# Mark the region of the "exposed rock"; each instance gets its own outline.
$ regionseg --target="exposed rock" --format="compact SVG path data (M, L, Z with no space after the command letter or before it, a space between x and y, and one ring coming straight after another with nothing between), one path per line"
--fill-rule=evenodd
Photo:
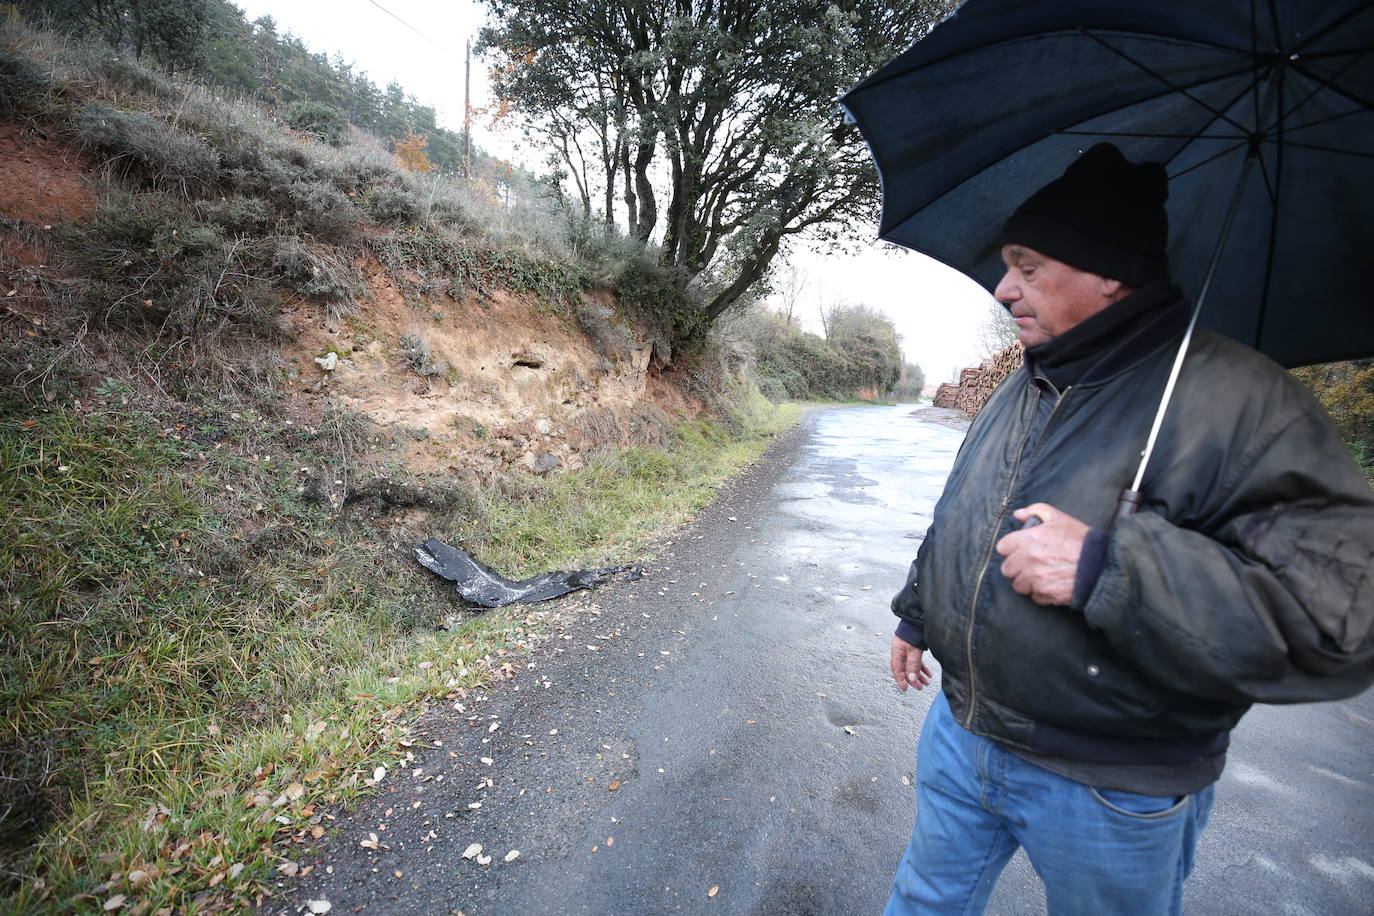
M532 457L530 464L531 469L537 473L543 474L551 472L562 467L562 462L559 457L551 453L544 452Z

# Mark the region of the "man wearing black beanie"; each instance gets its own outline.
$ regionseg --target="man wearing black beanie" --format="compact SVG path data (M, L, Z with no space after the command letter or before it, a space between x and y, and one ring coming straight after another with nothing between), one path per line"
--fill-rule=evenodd
M1374 678L1374 495L1320 408L1284 370L1248 348L1202 330L1195 334L1144 485L1141 511L1114 521L1118 494L1131 482L1153 414L1190 316L1190 305L1168 278L1165 171L1156 163L1132 164L1112 145L1092 148L1013 212L1002 233L1006 272L994 292L1016 321L1026 361L990 398L968 433L906 584L891 602L899 621L890 663L900 689L931 684L926 650L942 663L941 691L922 727L917 761L918 813L912 840L899 866L887 913L981 913L1005 863L1020 845L1044 881L1051 914L1176 913L1226 756L1230 731L1253 702L1293 702L1353 696Z

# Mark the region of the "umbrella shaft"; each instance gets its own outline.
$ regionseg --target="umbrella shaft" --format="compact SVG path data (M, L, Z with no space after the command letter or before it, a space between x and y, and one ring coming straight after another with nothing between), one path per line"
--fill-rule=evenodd
M1125 493L1136 493L1138 506L1142 482L1188 349L1199 315L1207 296L1224 247L1239 207L1247 179L1253 167L1255 154L1253 150L1244 161L1222 229L1216 245L1188 327L1181 342L1152 425L1136 476L1130 488L1123 492L1123 506ZM1124 513L1119 508L1117 518ZM1132 514L1133 508L1123 514Z

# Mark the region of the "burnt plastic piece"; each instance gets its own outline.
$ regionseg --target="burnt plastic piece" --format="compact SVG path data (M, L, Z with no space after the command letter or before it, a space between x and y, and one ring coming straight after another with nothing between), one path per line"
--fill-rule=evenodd
M518 581L505 578L462 549L451 546L432 537L414 550L417 561L423 566L438 575L453 582L460 597L467 603L487 608L501 607L515 603L532 603L560 597L573 591L592 588L609 580L619 573L628 572L627 581L634 581L641 577L643 571L637 566L616 566L597 570L557 571Z

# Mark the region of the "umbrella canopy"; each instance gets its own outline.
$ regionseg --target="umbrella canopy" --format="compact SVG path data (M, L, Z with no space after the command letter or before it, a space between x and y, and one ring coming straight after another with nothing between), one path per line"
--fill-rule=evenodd
M996 236L1015 207L1098 141L1114 142L1132 161L1161 161L1169 176L1170 263L1174 279L1194 297L1209 286L1200 324L1255 347L1288 367L1374 355L1374 277L1364 265L1374 257L1374 2L1270 0L1146 3L1135 0L971 0L924 38L840 100L867 139L884 185L880 237L933 256L993 287L1002 272ZM1234 219L1210 285L1207 271L1234 201Z

